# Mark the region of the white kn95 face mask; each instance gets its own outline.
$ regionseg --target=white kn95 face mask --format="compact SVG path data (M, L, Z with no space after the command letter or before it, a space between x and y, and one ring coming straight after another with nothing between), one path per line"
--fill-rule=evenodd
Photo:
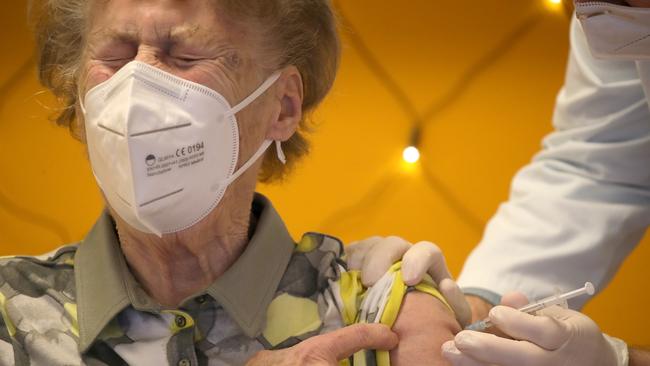
M603 0L599 1L576 1L576 16L580 21L592 53L596 58L613 60L634 61L649 105L650 105L650 8L628 6L612 3L612 0Z
M279 73L272 74L258 89L233 108L221 94L204 86L181 78L139 61L131 61L108 80L88 91L81 105L84 115L89 156L94 175L109 204L122 219L138 231L159 235L176 232L192 226L208 215L220 202L228 186L262 156L273 141L266 140L250 159L235 171L239 156L239 130L235 115L265 92L280 77ZM280 142L276 141L278 158L284 162Z
M576 1L576 15L583 28L592 53L595 57L605 59L634 60L650 60L650 8L635 7L616 4L609 2L612 0L603 0L599 1Z

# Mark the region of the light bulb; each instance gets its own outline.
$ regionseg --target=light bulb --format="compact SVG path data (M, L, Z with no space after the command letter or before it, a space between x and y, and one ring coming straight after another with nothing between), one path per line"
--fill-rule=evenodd
M403 157L404 161L410 164L413 164L419 161L420 157L420 153L418 149L414 146L410 146L406 148L405 148L403 152Z
M562 2L563 4L563 0L544 0L545 6L551 11L556 12L562 9L563 9ZM568 1L570 0L565 0Z

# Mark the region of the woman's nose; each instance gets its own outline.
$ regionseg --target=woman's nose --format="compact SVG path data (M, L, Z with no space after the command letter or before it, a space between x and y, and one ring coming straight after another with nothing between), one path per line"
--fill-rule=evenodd
M140 45L135 56L133 60L142 62L167 72L173 72L173 67L169 63L169 58L165 54L166 50L159 47L152 46Z
M133 60L142 62L148 64L152 66L158 66L161 62L161 53L163 52L155 47L144 45L140 45L137 50L137 52Z

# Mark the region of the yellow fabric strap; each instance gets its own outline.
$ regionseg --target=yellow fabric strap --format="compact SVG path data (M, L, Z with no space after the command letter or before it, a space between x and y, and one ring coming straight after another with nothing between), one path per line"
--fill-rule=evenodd
M5 295L1 292L0 293L0 315L3 319L8 332L11 337L14 337L16 333L16 329L13 323L7 314L5 304L6 306L6 299Z
M350 325L356 323L357 313L365 291L361 281L361 276L359 271L350 271L341 273L341 277L339 281L341 298L343 303L343 319L346 325Z
M387 325L392 328L399 314L403 300L409 288L404 283L401 270L401 261L392 266L389 272L395 272L395 277L386 306L381 317L380 323ZM430 295L441 301L453 314L453 310L446 300L438 290L430 276L426 275L422 282L413 287L416 290ZM377 366L389 366L390 362L389 351L376 351Z
M394 280L382 314L379 322L392 328L399 314L403 300L410 288L404 284L401 269L401 262L397 262L387 272L395 274ZM361 303L366 294L363 290L359 272L348 272L343 274L340 283L341 288L340 290L344 305L344 319L347 326L357 321L350 321L352 313L357 314ZM441 301L453 314L453 310L446 300L438 290L436 285L430 276L426 275L422 282L412 288L413 289L430 295ZM390 361L389 352L385 351L376 351L376 366L390 366ZM354 357L354 366L366 366L366 352L358 352ZM354 308L348 308L354 305Z

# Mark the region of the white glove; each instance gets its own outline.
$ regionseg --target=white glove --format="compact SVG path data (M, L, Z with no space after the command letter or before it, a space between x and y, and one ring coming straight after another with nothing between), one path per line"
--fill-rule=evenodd
M502 338L492 334L469 331L459 332L453 341L446 342L442 347L443 355L455 366L478 366L482 365L517 366L523 365L540 366L628 366L628 348L622 341L603 335L594 321L579 312L555 306L540 311L540 316L530 315L505 306L497 306L490 311L490 319L498 328L514 339Z
M451 276L447 267L444 256L439 247L432 243L423 241L413 245L399 237L392 236L390 237L373 237L347 245L345 249L347 256L348 267L352 270L360 270L364 286L371 287L383 276L394 263L402 259L402 276L406 285L413 286L421 282L424 275L428 273L437 285L440 291L456 314L456 318L463 328L471 319L471 310L462 292Z

